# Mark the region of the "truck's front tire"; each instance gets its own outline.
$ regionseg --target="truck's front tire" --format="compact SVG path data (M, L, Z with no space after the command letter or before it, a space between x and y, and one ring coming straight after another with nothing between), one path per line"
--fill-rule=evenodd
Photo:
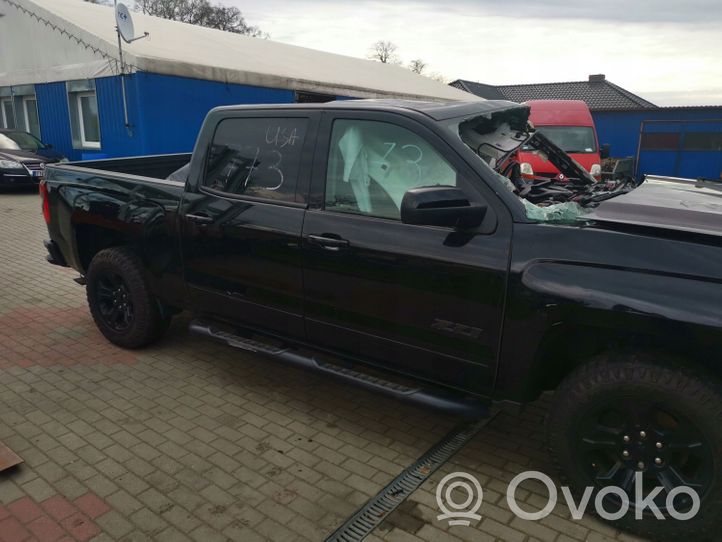
M86 277L87 299L92 316L99 330L110 342L125 348L136 348L144 346L158 339L168 327L171 318L162 315L157 301L151 293L144 276L141 259L128 247L115 247L99 251L91 261Z
M567 377L555 393L555 400L548 418L548 435L551 457L560 471L564 485L570 486L578 501L588 486L594 488L588 509L599 512L594 505L596 494L604 487L620 487L629 497L629 512L615 523L618 527L655 540L716 540L722 527L722 519L719 513L722 495L722 391L716 380L703 371L692 371L674 363L663 363L655 356L629 353L603 356L580 367ZM639 507L635 482L641 477L644 498L657 487L663 488L654 500L664 519L656 518L649 506ZM624 503L620 495L605 493L604 508L608 514L623 509ZM679 485L693 489L699 496L699 511L694 515L695 502L688 492L675 492L671 507L667 506L667 494ZM691 514L688 520L675 519L675 513ZM636 519L636 508L644 508L641 519Z

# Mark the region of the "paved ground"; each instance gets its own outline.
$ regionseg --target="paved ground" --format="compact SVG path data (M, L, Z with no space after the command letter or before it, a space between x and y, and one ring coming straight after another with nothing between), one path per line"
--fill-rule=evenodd
M0 194L0 440L24 457L25 465L0 475L0 540L187 540L321 540L457 423L455 419L386 399L186 334L187 318L178 317L164 341L150 348L129 353L109 345L94 328L85 304L84 289L73 282L74 272L46 264L41 242L46 234L36 194ZM539 402L521 416L502 413L459 454L386 520L370 539L399 541L426 540L588 541L632 540L592 518L571 522L567 508L559 506L550 517L538 523L519 520L506 507L504 495L507 482L520 471L535 469L550 473L540 436L545 403ZM481 520L468 527L450 527L436 520L435 486L442 476L455 470L476 474L485 489ZM525 486L519 493L531 507L545 504L537 487Z

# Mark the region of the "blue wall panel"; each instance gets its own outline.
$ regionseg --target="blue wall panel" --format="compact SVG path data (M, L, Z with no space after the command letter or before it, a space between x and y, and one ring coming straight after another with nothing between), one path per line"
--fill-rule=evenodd
M47 143L52 144L55 149L72 160L80 158L80 154L73 150L66 89L65 82L56 83L36 84L35 87L42 140Z
M71 160L89 159L96 157L111 157L143 154L143 145L138 133L129 134L124 125L123 111L119 76L95 79L98 105L101 139L101 149L73 149L66 83L62 82L35 85L41 129L42 139ZM132 81L127 81L128 90L129 118L131 123L138 123L137 102Z
M650 113L633 111L634 112L593 112L592 114L600 144L610 144L611 148L611 156L618 157L636 156L641 121L648 117Z
M142 121L141 127L145 154L188 152L192 150L199 130L208 111L214 107L224 105L272 103L291 103L294 99L294 91L231 84L148 73L135 73L135 79L137 94L140 98L139 111Z
M43 139L71 160L191 151L203 120L210 109L222 105L272 103L291 103L294 99L293 91L230 84L147 73L138 73L126 77L126 92L130 129L125 128L120 77L116 76L95 79L101 135L101 148L97 150L73 149L66 86L64 82L35 85Z
M693 151L687 150L682 153L679 160L677 176L692 178L704 177L709 179L722 180L722 150L716 152L706 151Z
M138 114L138 98L133 79L136 75L126 76L126 99L130 129L125 127L121 83L121 77L115 76L95 79L99 116L101 140L101 149L97 151L84 150L83 154L85 158L92 158L94 153L104 157L117 157L138 155L144 153L144 149L140 125L142 121Z
M722 131L722 107L701 107L697 108L662 108L655 110L620 112L592 112L600 143L609 143L611 147L611 155L615 157L636 157L643 120L645 132L690 132L694 131L717 132ZM694 151L680 149L674 151L642 150L640 154L637 172L639 177L645 174L654 174L695 178L700 177L719 178L722 173L722 151Z
M126 77L126 95L130 128L125 128L120 76L114 76L95 79L101 138L101 149L73 149L66 85L62 82L36 85L39 112L43 139L72 160L192 151L201 124L209 110L217 106L241 104L290 103L294 102L294 92L290 90L258 87L139 72ZM353 99L347 96L338 99Z

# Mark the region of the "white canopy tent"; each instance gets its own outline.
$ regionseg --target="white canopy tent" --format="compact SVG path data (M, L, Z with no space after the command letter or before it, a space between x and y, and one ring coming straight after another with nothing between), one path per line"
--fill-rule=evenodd
M475 96L412 72L403 67L329 53L167 20L134 12L135 33L150 32L150 38L123 45L125 61L132 70L238 84L361 97L388 97L449 100L474 100ZM113 8L77 0L0 0L0 86L17 85L102 77L119 73L117 40Z

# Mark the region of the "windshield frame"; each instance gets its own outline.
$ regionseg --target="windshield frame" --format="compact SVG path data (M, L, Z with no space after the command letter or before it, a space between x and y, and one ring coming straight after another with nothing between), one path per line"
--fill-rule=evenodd
M567 153L557 146L542 133L536 131L530 123L526 123L525 130L519 132L519 118L515 119L511 116L503 118L508 109L489 115L473 115L450 119L441 124L446 132L451 131L456 137L452 140L461 147L465 156L470 156L474 168L480 173L486 184L514 210L514 220L529 223L540 222L539 216L530 216L528 211L530 207L534 210L534 215L541 213L540 209L548 207L548 211L544 211L545 217L540 221L551 223L567 220L569 211L578 216L577 211L582 208L573 200L587 193L596 182L583 167ZM570 183L564 194L550 188L541 196L547 195L549 201L536 204L531 201L522 187L514 185L508 176L498 168L506 168L510 160L517 161L522 146L534 139L534 148L544 152L550 161L566 175ZM473 133L474 124L468 125L472 131L465 131L464 126L467 121L473 121L477 118L482 123L489 121L489 129ZM479 153L482 144L488 142L495 143L489 146L497 151L496 157L486 157ZM568 196L566 201L558 199L559 196ZM488 172L493 177L493 181L487 177ZM503 189L497 189L500 184Z

